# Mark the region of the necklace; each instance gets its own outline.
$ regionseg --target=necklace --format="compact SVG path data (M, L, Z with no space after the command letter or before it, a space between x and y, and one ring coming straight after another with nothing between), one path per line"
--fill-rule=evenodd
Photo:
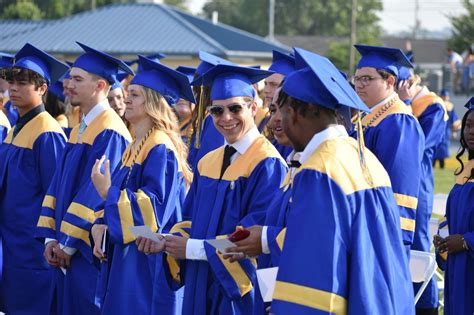
M365 125L363 127L364 130L372 126L372 124L380 118L387 110L391 108L393 104L395 104L398 99L398 97L394 97L384 105L383 106L378 112L376 112L369 122Z
M130 178L134 164L135 164L136 160L142 149L144 144L148 138L152 133L154 131L155 127L153 127L149 129L149 130L141 140L134 150L134 154L132 160L127 177L125 182L125 186L127 184ZM131 150L133 149L136 139L132 142L131 146Z

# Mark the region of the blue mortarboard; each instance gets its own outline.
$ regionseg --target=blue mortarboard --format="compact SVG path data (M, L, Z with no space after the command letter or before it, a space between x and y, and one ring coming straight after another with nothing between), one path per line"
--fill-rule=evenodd
M469 110L474 110L474 97L469 98L471 99L463 106Z
M192 85L203 85L211 87L211 100L222 100L234 97L255 97L255 90L252 85L273 74L273 71L269 71L247 67L243 67L235 65L227 65L219 64L192 82Z
M194 80L194 76L196 72L196 68L184 66L180 66L176 68L176 70L186 75L187 76L190 83Z
M15 56L14 55L0 52L0 69L10 68L13 64Z
M182 98L195 104L194 96L187 76L162 64L149 59L143 56L139 55L139 63L142 67L142 71L136 74L136 75L132 80L130 84L137 84L154 90L160 93L168 101L169 105L173 106Z
M133 70L121 60L111 56L105 53L78 42L75 42L86 52L77 58L72 67L80 68L88 72L99 76L107 80L112 85L117 79L117 74L121 71L125 72L129 74L134 74Z
M283 75L286 76L292 72L296 70L295 63L295 57L291 55L285 54L275 50L273 50L273 60L271 65L268 70L270 70Z
M443 88L440 92L440 96L449 96L449 92L448 89Z
M63 85L63 80L58 80L53 84L48 87L48 93L52 93L54 95L63 102L65 102L64 90Z
M201 61L199 65L196 70L196 73L200 76L202 75L211 69L215 66L219 64L230 65L234 65L234 63L206 52L202 51L199 51L199 57Z
M295 52L296 64L300 67L306 64L306 67L300 69L287 76L284 82L283 91L292 97L302 101L336 110L343 106L345 106L369 112L368 108L359 97L338 69L326 58L308 51L298 48L294 48Z
M39 49L29 43L26 43L15 56L15 62L13 67L18 68L28 69L37 73L41 76L47 81L48 85L56 81L64 75L69 68L68 66L54 57Z
M166 55L161 53L157 53L153 54L145 56L147 58L153 61L160 63L160 60L166 57ZM130 66L134 65L134 64L138 63L137 72L141 72L142 70L141 65L140 67L139 59L133 59L135 60L126 61L125 63Z
M118 88L123 89L123 86L121 82L122 81L130 75L127 72L119 71L116 76L116 79L114 83L112 84L111 89L112 90L116 89Z
M356 68L369 67L378 69L382 69L387 71L398 77L399 73L398 69L401 67L413 68L413 66L404 53L400 49L377 46L359 45L353 45L359 52L362 56Z

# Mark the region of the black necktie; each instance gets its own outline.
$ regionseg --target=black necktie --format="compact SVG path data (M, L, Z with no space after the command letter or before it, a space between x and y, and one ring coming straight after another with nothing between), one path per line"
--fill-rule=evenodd
M229 166L231 163L231 156L235 153L237 152L235 148L229 145L226 145L224 152L223 164L222 164L220 176L221 179L225 171Z
M291 169L291 167L298 168L302 165L301 164L298 160L291 160L289 164L288 164Z

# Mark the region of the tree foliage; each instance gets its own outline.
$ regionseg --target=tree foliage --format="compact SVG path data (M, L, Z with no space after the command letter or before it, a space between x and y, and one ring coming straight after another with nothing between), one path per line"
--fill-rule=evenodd
M461 52L466 50L469 46L474 45L474 1L470 0L464 0L463 4L467 12L468 13L453 17L450 18L453 29L453 34L449 41L449 45L453 50Z
M46 19L56 19L68 16L85 11L91 10L94 3L96 8L106 5L124 3L135 3L135 0L51 0L0 0L0 8L4 8L0 15L4 19L31 19L35 20L43 18ZM164 0L164 3L174 6L187 11L187 0Z
M347 70L349 55L349 38L351 31L351 19L352 1L346 0L321 0L317 1L297 0L275 0L275 34L286 35L333 36L341 39L330 44L327 56L341 69ZM210 0L203 8L205 15L210 18L213 11L218 11L220 21L265 37L268 33L268 10L269 0ZM381 0L358 0L357 13L357 43L376 44L381 33L377 13L383 9Z
M5 19L14 19L33 20L37 20L42 19L43 15L40 9L33 2L25 0L11 3L5 7L1 16Z
M296 0L275 0L275 33L283 35L317 35L348 36L350 32L351 1L345 0L322 0L318 1ZM220 21L262 36L268 35L268 10L269 0L209 0L202 9L209 19L214 11L218 11ZM380 33L380 28L377 23L379 19L376 13L382 9L381 0L358 0L358 18L359 32L362 37L377 37Z

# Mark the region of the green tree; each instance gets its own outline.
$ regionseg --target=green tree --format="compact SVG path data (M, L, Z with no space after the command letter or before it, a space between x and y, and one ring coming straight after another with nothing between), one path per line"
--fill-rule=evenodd
M21 0L10 4L5 7L1 16L4 19L10 19L31 20L40 20L43 16L41 11L36 4L30 1L26 0Z
M352 5L352 1L344 0L322 0L318 1L296 0L275 0L275 33L282 35L336 36L341 39L330 44L327 55L337 66L346 71L348 70L350 25ZM268 35L268 10L269 0L211 0L204 6L203 11L207 17L211 17L213 11L219 11L219 21L262 36ZM381 0L358 0L357 13L357 42L367 44L376 44L381 33L377 13L383 9Z
M351 1L343 0L324 0L318 1L296 0L275 0L275 33L282 35L317 35L348 36L350 32ZM219 20L225 23L262 36L268 35L268 10L269 0L209 0L202 9L209 19L214 11L219 11ZM358 0L358 7L359 15L357 21L359 25L360 33L377 37L380 33L380 28L377 24L379 20L376 13L382 9L381 0Z
M449 45L453 50L462 52L472 45L474 44L474 1L470 0L464 0L463 4L467 12L468 13L453 17L450 18L453 29L453 34L449 41Z
M189 11L187 0L164 0L164 3L168 5L174 6L184 11Z

